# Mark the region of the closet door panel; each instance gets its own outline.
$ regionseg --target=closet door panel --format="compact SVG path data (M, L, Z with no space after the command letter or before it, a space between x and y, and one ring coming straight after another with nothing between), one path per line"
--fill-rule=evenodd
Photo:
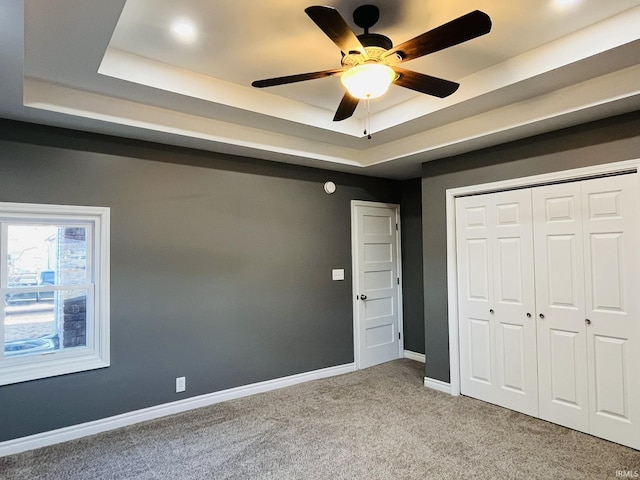
M495 218L492 241L494 254L493 258L494 308L496 383L500 405L533 416L538 416L537 379L536 328L533 309L535 304L531 198L531 192L528 188L492 194L494 214L489 217Z
M640 310L638 306L638 287L640 283L640 258L638 254L640 235L639 221L640 207L637 174L582 181L584 228L586 313L587 323L587 345L591 383L589 388L591 433L598 436L640 449L640 383L636 370L640 364Z
M456 220L458 272L460 364L461 384L461 392L466 395L496 404L494 364L494 328L491 314L493 295L493 288L491 271L492 262L490 219L490 209L484 196L462 197L456 200Z
M584 276L582 237L582 214L580 188L579 182L533 188L532 192L533 202L537 323L539 416L543 419L585 432L589 429L587 353L586 344Z

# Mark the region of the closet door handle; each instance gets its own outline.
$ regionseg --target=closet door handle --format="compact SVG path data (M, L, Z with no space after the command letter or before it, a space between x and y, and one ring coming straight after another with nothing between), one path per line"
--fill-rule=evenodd
M526 315L527 318L531 318L532 317L531 313L527 312Z
M589 319L585 319L585 322L588 327L591 323L591 320Z
M494 310L492 309L490 309L489 312L490 314L494 314Z
M540 319L544 319L545 318L544 314L540 313L539 316Z

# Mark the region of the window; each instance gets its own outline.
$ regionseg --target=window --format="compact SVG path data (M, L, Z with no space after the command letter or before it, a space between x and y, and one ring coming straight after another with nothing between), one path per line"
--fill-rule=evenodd
M3 307L0 325L0 338L4 338L4 348L0 350L0 385L105 367L109 366L109 208L0 203L0 297Z

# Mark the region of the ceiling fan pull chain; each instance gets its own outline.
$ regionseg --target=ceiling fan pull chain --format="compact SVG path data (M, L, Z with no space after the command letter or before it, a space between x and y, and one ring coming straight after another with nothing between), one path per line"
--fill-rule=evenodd
M364 134L367 135L367 139L371 139L370 115L370 99L366 98L365 101L366 108L365 125Z

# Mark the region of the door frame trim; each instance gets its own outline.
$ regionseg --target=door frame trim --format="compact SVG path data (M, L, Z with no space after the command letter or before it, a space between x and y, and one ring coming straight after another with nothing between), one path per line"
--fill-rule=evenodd
M402 358L404 350L403 311L403 296L402 287L403 283L402 272L400 205L398 204L356 200L351 200L351 245L352 267L352 302L354 354L354 362L356 370L360 370L360 339L358 333L360 325L359 318L359 301L355 299L358 294L358 282L357 261L358 257L355 215L356 206L371 207L378 207L391 208L395 210L396 220L398 227L396 236L397 268L397 274L400 281L397 291L398 319L397 329L400 334L400 339L398 347L398 358Z
M587 178L636 171L640 171L640 159L609 163L518 178L448 189L446 192L447 263L448 319L449 343L450 385L450 395L457 396L461 394L460 377L459 324L457 277L456 228L455 201L457 197L539 186L545 184L569 181L579 181Z

